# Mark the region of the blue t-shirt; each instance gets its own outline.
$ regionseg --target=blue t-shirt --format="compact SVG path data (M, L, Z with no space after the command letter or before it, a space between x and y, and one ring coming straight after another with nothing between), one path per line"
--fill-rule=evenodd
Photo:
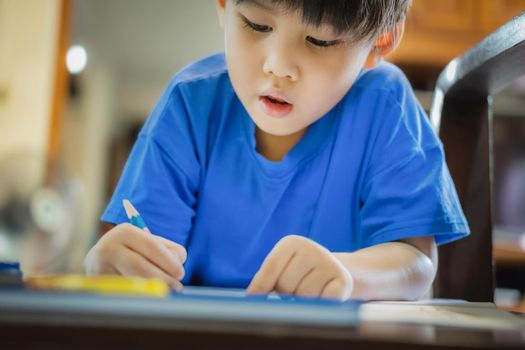
M404 75L394 65L383 63L373 70L364 70L349 91L335 107L311 126L298 144L279 162L268 161L256 151L255 126L232 88L223 54L216 54L196 62L175 75L138 136L113 196L101 220L117 224L127 221L121 200L128 198L139 211L152 232L184 245L188 253L183 284L246 288L269 252L282 237L292 234L308 237L334 252L352 252L369 246L410 237L434 235L438 245L466 236L469 231L444 159L442 145L433 132Z

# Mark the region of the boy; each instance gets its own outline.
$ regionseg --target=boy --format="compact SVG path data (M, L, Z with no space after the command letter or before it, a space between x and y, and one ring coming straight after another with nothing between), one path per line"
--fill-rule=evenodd
M182 70L175 76L140 133L114 195L102 219L118 225L105 234L85 258L87 274L110 273L162 278L176 289L185 284L247 288L248 293L276 292L310 297L380 299L417 299L430 288L437 266L436 246L467 235L469 231L443 158L442 146L430 129L425 116L403 74L392 65L380 61L397 46L401 38L409 0L314 1L284 0L217 0L220 23L225 35L225 53L208 57ZM121 202L128 197L141 213L154 235L128 225Z

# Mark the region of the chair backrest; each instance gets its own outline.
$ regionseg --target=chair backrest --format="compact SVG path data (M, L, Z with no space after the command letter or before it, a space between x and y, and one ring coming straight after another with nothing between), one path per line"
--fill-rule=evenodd
M430 113L430 118L433 126L444 144L446 159L456 186L460 200L471 229L471 236L439 248L439 267L434 288L434 296L442 298L459 298L471 301L492 301L494 294L494 275L492 249L492 95L500 91L518 77L525 75L525 11L501 27L463 55L453 60L445 67L438 80Z

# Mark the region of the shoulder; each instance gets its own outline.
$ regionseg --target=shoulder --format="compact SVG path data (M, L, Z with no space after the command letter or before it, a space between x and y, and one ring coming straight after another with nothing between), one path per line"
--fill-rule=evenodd
M362 71L354 84L345 98L345 106L352 108L361 116L360 120L371 128L388 129L398 123L408 120L418 123L421 117L425 117L425 113L420 104L406 76L399 68L392 64L387 62L382 62L376 67L372 69Z
M398 67L391 63L387 62L382 62L374 68L370 69L363 69L354 85L361 88L374 89L389 89L387 90L406 88L409 84L408 80L402 71Z
M182 85L193 82L203 82L218 79L227 75L227 68L224 53L220 52L200 59L186 66L174 75L170 83L173 85Z
M199 98L199 104L213 101L220 94L223 98L225 94L233 92L229 78L224 53L220 52L203 58L188 65L175 74L170 81L166 93L171 94L174 92L185 96L186 101L188 99Z
M433 144L437 143L435 137L431 135L432 132L425 113L413 91L409 81L401 70L393 64L383 62L374 69L362 71L355 83L346 97L345 103L342 110L344 114L355 116L351 118L343 118L342 124L349 133L356 129L362 130L360 139L370 151L379 154L374 159L380 158L380 154L391 144L404 145L398 149L414 146L419 149L421 142ZM421 138L424 133L424 140ZM394 151L390 150L389 155Z
M183 68L173 76L150 116L144 131L151 131L159 128L159 125L174 123L185 123L188 128L194 127L198 129L206 128L210 117L219 104L233 98L234 94L229 78L223 53L218 53L199 60Z
M413 93L411 85L403 72L398 67L391 63L387 62L383 62L373 69L364 69L359 76L352 88L361 94L371 94L377 97L390 98L400 104L404 104L407 100L408 96L411 100L413 97Z
M197 110L202 111L207 106L210 108L219 102L223 103L229 100L233 97L234 93L228 74L224 53L220 52L210 56L205 57L183 68L173 76L168 87L168 91L174 92L179 95L187 107L198 106Z

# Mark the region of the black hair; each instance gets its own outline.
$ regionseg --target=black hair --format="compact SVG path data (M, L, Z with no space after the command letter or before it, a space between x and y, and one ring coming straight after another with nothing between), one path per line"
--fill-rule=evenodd
M385 31L393 30L397 22L404 19L410 5L411 0L258 0L258 2L268 2L275 6L291 12L300 11L304 23L315 26L323 24L327 24L332 26L337 34L349 33L356 41L376 38L380 34ZM236 0L238 4L249 0Z

